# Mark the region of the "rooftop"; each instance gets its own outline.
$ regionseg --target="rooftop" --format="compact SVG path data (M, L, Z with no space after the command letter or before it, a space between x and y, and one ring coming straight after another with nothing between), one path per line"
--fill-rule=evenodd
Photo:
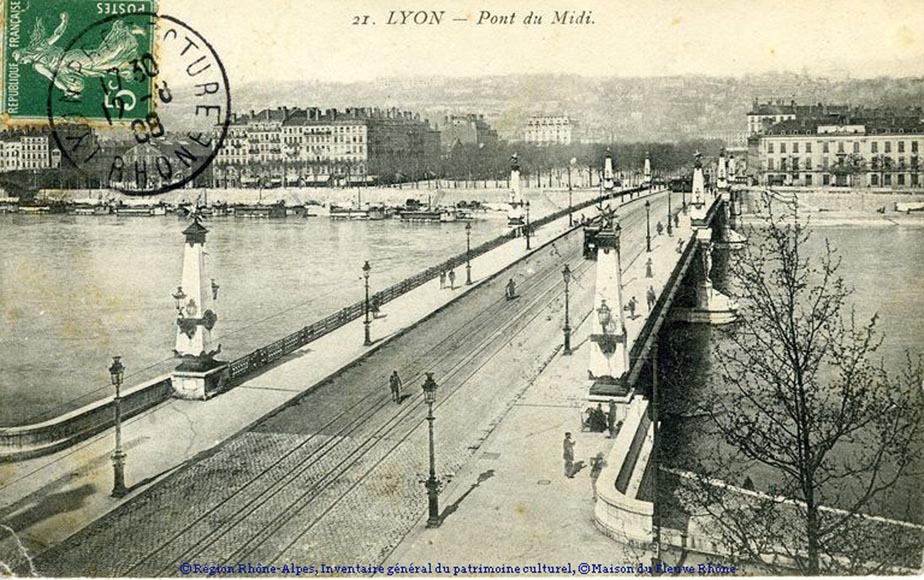
M370 107L350 107L340 110L334 108L324 109L313 107L305 108L291 107L278 107L274 109L252 110L248 113L232 115L232 124L239 125L245 125L255 123L271 123L290 126L319 123L326 124L348 123L359 121L385 121L406 122L428 124L427 120L422 120L418 114L407 111L402 111L396 108L383 109Z
M919 117L859 117L846 115L832 115L822 118L799 118L782 121L770 126L764 133L768 135L819 134L819 127L838 127L844 130L822 130L823 133L895 134L924 134L924 125Z

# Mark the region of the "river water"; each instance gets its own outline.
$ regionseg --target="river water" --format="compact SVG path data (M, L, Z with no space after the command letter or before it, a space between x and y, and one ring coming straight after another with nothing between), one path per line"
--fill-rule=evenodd
M924 295L920 281L924 266L924 224L895 226L871 221L861 225L815 226L807 247L815 256L823 251L825 238L829 240L843 258L839 273L855 292L852 298L859 324L867 320L875 313L879 314L877 328L883 335L883 344L874 357L881 357L890 371L896 372L904 361L906 349L916 356L924 354ZM685 410L695 406L706 386L717 380L712 368L715 346L724 344L721 330L710 326L676 323L662 332L662 402L666 408L664 425L665 457L674 464L683 465L685 457L709 457L717 443L718 436L707 434L706 418L685 416ZM911 469L915 473L902 479L895 489L874 506L877 514L924 524L924 495L921 484L924 465L918 464ZM773 479L772 473L759 467L752 467L740 475L739 483L749 474L759 490L766 490ZM716 257L714 272L721 270L723 257Z

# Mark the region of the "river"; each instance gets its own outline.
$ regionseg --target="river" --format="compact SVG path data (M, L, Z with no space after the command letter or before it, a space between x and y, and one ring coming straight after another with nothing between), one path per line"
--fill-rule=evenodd
M906 349L916 356L924 354L924 295L921 291L921 274L924 270L924 224L913 226L896 226L880 221L869 221L860 225L814 226L807 248L814 256L823 251L826 237L843 257L839 273L855 292L851 299L859 322L867 321L876 312L879 316L877 328L883 335L883 344L874 357L881 357L890 371L897 371L905 359ZM676 465L685 465L684 457L711 457L719 437L707 434L710 430L701 417L684 417L684 410L678 415L675 411L694 407L707 385L718 379L713 372L714 350L717 345L725 345L721 330L710 326L676 323L662 332L662 402L666 407L664 428L665 458ZM916 473L902 479L893 491L874 506L879 515L924 523L924 499L920 482L924 467L919 463L910 470ZM773 472L753 466L740 474L739 484L746 474L750 476L759 489L766 490L773 480ZM722 268L721 257L716 257L716 271Z

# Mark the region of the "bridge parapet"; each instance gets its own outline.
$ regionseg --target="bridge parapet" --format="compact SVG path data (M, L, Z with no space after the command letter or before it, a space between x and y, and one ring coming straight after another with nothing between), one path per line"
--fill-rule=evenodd
M639 460L645 443L653 433L652 424L648 417L648 401L642 397L635 397L630 400L622 427L618 433L604 467L597 481L594 515L595 524L604 534L621 542L647 544L651 541L654 503L638 498L637 492L648 462ZM631 487L636 493L627 493Z

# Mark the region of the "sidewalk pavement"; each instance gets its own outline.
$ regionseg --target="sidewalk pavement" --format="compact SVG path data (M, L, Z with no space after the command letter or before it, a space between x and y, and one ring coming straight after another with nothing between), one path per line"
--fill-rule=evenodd
M614 541L596 529L594 522L594 498L590 459L600 453L608 459L615 440L602 433L582 432L583 412L587 407L589 340L590 292L574 305L573 355L565 357L560 349L550 364L523 394L481 447L481 453L462 470L441 498L443 521L439 529L426 529L423 518L386 561L384 565L435 563L464 566L469 564L525 566L539 563L562 566L570 562L576 571L580 563L635 566L640 562L650 564L650 553ZM679 231L652 237L652 279L647 278L645 242L629 244L623 266L624 301L634 294L641 299L636 318L625 317L630 349L649 312L643 298L649 284L660 294L672 271L678 239L688 239L692 234L691 219L681 213ZM575 468L579 469L573 479L565 478L561 444L566 431L575 439ZM601 479L598 485L614 485Z
M470 461L441 496L442 524L438 529L426 529L423 518L382 565L426 564L517 566L544 564L561 566L571 562L575 568L580 562L618 564L636 562L640 556L595 529L593 518L594 500L590 463L591 458L600 453L607 457L614 440L603 433L582 432L581 427L587 392L586 370L589 353L589 319L585 316L573 335L573 354L565 357L560 349L546 369L522 395L484 443L479 454ZM562 444L564 433L570 431L575 442L575 476L570 479L563 474ZM588 313L590 308L590 292L582 303L575 305L575 312Z
M0 537L0 554L9 554L17 538L33 555L61 541L125 502L157 480L317 385L327 377L370 352L385 341L413 325L486 279L526 255L524 238L516 238L488 253L472 260L473 286L464 286L463 273L457 271L457 280L463 282L453 290L440 290L438 278L384 305L381 317L372 323L373 347L362 347L363 322L360 318L305 346L265 372L206 402L172 399L123 423L123 446L126 453L125 479L132 493L121 499L111 498L112 470L110 461L113 445L112 431L108 430L76 445L51 455L16 463L0 464L0 507L0 523L11 528L17 536ZM566 216L535 231L532 240L532 251L569 229Z

